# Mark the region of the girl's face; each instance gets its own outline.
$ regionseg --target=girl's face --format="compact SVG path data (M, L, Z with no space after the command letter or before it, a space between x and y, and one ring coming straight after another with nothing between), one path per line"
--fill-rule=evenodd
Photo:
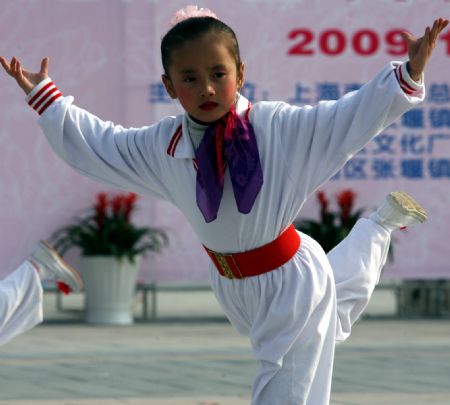
M171 55L171 62L168 74L161 77L170 96L174 99L178 99L185 110L196 120L203 123L210 123L216 121L227 113L235 101L236 93L243 83L244 65L241 65L239 71L237 71L236 61L226 45L226 40L219 35L208 34L196 39L188 41L179 48L175 49Z

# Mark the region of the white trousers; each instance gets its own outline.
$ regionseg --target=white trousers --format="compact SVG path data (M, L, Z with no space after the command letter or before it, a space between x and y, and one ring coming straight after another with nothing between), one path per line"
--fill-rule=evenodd
M249 336L255 357L260 361L260 367L253 384L252 405L329 405L335 344L346 339L350 335L352 326L366 306L379 279L382 267L385 263L390 242L390 231L369 219L360 219L347 237L327 255L313 239L302 233L300 251L286 264L271 272L241 280L230 280L219 275L216 269L212 268L210 273L214 292L226 315L239 332Z
M0 281L0 345L7 342L16 336L25 332L41 322L43 318L43 311L42 307L43 293L39 274L30 262L26 261L6 277Z

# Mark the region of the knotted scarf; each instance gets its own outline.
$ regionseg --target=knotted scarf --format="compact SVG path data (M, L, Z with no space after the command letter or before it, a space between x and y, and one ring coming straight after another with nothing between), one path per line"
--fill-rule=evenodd
M248 119L241 118L233 107L224 117L210 125L206 130L201 142L195 153L198 168L196 182L196 198L198 206L202 213L207 223L216 219L223 193L225 170L228 166L236 203L239 212L246 214L250 212L263 183L263 177L254 130Z

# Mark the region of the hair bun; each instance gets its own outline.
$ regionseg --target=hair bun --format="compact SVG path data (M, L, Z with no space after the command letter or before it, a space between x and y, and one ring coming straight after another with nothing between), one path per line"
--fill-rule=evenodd
M189 5L177 11L171 19L169 25L169 29L173 27L177 24L181 22L190 18L197 17L212 17L218 19L217 15L209 9L205 8L200 8L195 5Z

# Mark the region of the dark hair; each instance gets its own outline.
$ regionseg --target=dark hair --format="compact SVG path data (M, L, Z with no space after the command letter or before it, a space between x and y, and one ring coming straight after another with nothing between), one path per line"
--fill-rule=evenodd
M161 54L163 67L166 75L168 75L171 61L171 54L176 48L180 47L187 41L196 39L208 33L214 33L226 36L228 40L229 49L236 62L237 71L239 72L241 63L241 59L238 42L234 31L227 25L218 19L211 17L192 17L178 23L168 31L162 39L161 46Z

